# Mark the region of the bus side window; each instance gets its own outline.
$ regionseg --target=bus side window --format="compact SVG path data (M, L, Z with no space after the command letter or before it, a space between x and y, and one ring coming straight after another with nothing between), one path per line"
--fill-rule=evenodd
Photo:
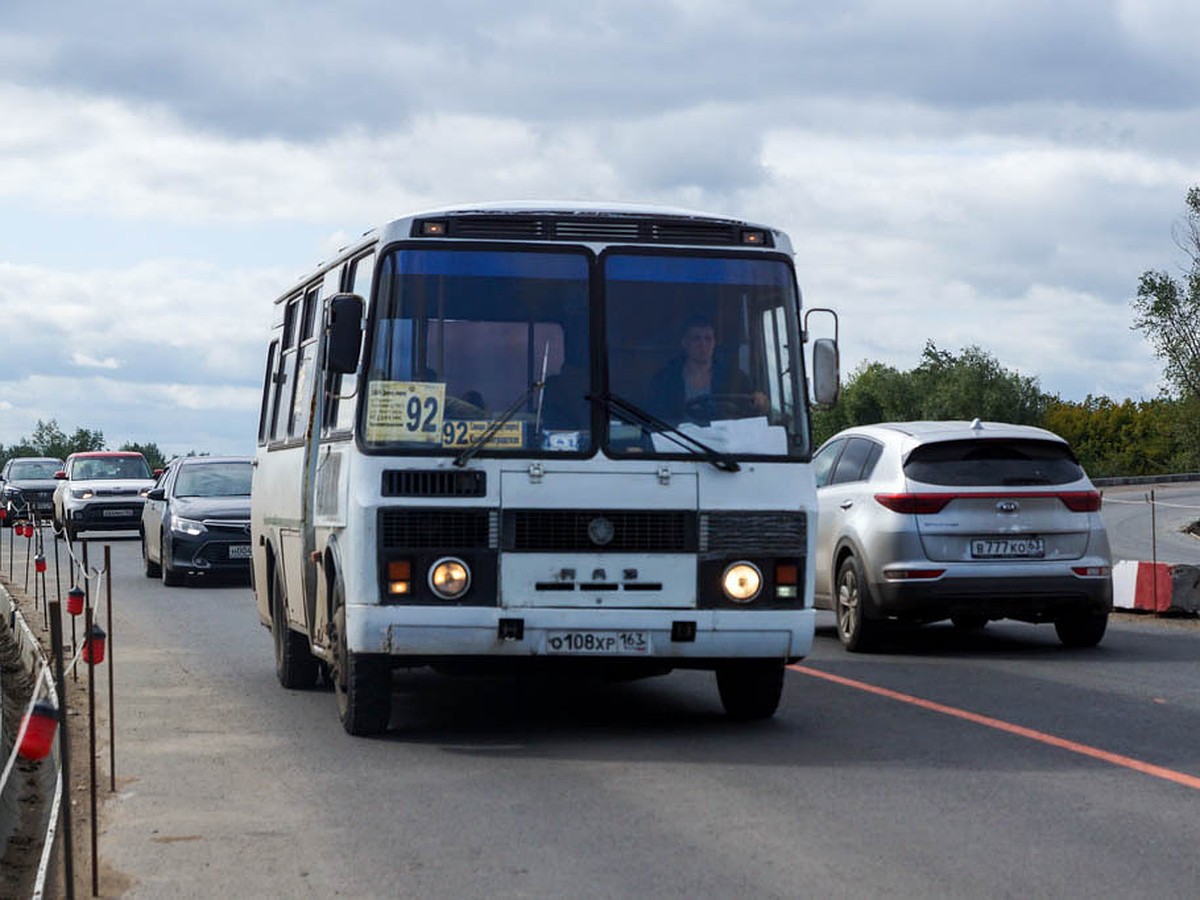
M297 330L297 319L300 297L296 296L287 301L283 325L283 334L278 369L275 375L274 393L271 406L269 438L271 442L283 439L286 435L286 428L281 428L280 411L285 405L284 398L291 399L290 388L294 379L294 361L296 353L294 341Z
M266 443L268 438L268 426L271 421L274 404L275 393L273 389L275 381L277 355L280 341L274 340L269 346L263 384L263 393L260 411L260 418L258 434L258 443L261 445Z
M338 372L330 376L326 423L326 432L346 432L353 429L355 409L356 405L353 401L353 392L356 386L356 377L347 378ZM370 301L376 253L372 252L351 262L345 283L345 290L360 295L368 304Z
M299 332L299 347L297 352L296 373L293 387L292 400L287 432L289 438L302 437L307 429L310 407L310 390L316 344L314 323L321 293L321 285L309 287L304 296L302 326Z

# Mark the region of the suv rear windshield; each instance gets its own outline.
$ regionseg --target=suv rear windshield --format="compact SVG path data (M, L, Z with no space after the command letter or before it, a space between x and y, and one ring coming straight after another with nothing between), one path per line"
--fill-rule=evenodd
M923 483L950 486L1010 486L1067 484L1079 480L1084 473L1069 447L1058 442L1021 439L966 440L930 443L914 449L904 464L904 473L909 479Z

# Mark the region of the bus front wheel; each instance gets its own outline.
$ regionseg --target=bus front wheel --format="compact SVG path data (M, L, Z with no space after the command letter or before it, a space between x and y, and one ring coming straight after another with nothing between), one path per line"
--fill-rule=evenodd
M716 677L720 698L727 715L733 719L743 721L766 719L774 715L780 702L784 680L785 669L782 660L769 659L761 660L755 659L728 662L716 669Z
M386 658L353 653L348 650L346 634L344 596L340 587L335 589L335 610L332 622L334 632L333 655L330 674L337 700L339 718L345 731L352 735L362 736L382 733L388 728L391 712L391 668Z

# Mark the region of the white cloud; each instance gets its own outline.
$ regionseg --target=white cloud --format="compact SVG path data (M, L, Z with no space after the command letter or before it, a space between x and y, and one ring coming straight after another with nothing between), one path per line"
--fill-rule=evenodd
M120 368L120 364L118 360L112 357L108 357L103 359L97 359L85 353L78 352L73 352L71 358L74 365L84 368L94 368L114 370Z

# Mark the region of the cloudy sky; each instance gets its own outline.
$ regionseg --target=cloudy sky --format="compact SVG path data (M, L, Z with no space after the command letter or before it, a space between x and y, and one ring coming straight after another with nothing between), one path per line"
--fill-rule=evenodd
M1189 186L1200 183L1200 73L1194 55L1200 8L1193 0L1010 0L817 3L813 0L597 0L583 5L552 0L341 0L207 0L203 3L4 0L0 40L0 444L30 435L39 419L103 431L110 445L154 441L166 452L252 453L270 300L350 237L401 214L450 202L559 198L651 202L731 214L775 225L791 233L806 303L838 308L846 372L868 359L912 369L928 339L953 352L975 344L1064 399L1154 397L1162 368L1130 324L1138 277L1146 268L1179 272L1184 258L1171 239Z

